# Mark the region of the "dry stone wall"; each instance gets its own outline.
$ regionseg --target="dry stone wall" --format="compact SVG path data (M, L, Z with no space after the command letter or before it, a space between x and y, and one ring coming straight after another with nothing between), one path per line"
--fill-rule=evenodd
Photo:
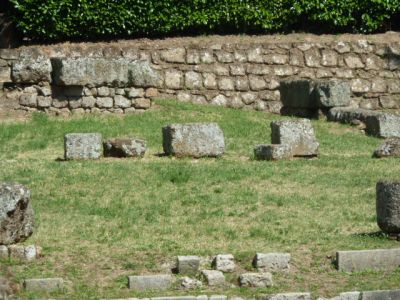
M344 40L313 42L275 42L258 38L253 41L212 43L181 42L175 46L155 42L90 45L81 44L62 46L30 47L0 50L0 80L3 84L9 101L15 101L15 107L27 110L42 110L50 112L89 112L106 111L120 113L138 111L149 108L154 97L175 98L183 101L239 108L245 107L279 113L282 107L279 89L281 79L337 79L350 82L352 97L352 106L372 110L400 108L400 42L370 41L364 39L348 41Z

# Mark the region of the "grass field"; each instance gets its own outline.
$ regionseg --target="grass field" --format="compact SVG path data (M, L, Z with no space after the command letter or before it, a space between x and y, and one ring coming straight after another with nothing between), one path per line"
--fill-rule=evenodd
M332 263L332 258L337 250L387 248L398 247L398 242L390 240L380 233L376 224L375 205L375 184L379 179L399 179L400 165L396 159L372 159L371 154L381 141L364 135L355 128L324 121L312 121L321 145L319 158L273 162L253 161L253 146L260 143L270 143L269 122L283 117L257 112L195 105L159 100L156 108L141 115L119 116L94 116L74 117L68 120L51 118L38 114L25 122L0 124L0 181L12 181L22 183L30 188L38 225L37 232L24 244L36 244L43 247L44 257L34 262L1 261L1 273L12 274L14 283L20 283L24 278L47 277L62 277L70 282L68 289L49 295L20 293L21 299L36 299L43 296L51 296L57 299L88 299L136 297L185 294L177 291L158 293L136 293L127 289L127 275L164 272L177 255L193 255L210 256L221 253L234 253L240 271L252 270L251 261L256 252L290 252L292 256L292 268L288 274L274 275L275 286L267 289L206 289L186 292L186 294L211 294L220 293L249 297L255 294L296 291L311 291L316 296L333 296L343 291L399 288L400 270L389 272L370 271L351 274L338 272ZM162 151L161 127L169 123L217 121L225 133L226 155L218 159L176 159L159 155ZM95 161L59 161L63 156L63 135L70 132L101 132L104 138L131 136L147 139L149 148L143 160L107 158ZM237 276L232 274L228 279L235 284Z

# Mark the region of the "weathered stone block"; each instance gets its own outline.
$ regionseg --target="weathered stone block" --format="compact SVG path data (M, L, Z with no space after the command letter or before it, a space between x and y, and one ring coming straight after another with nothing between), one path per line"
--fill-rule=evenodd
M11 82L11 68L6 66L7 67L2 66L1 68L0 66L0 82Z
M12 67L12 72L11 76L13 81L19 83L32 83L47 82L51 82L51 73L52 69L51 64L49 59L43 56L38 56L36 59L30 56L26 56L15 62Z
M311 294L309 293L279 293L281 294L267 295L261 299L259 300L311 300Z
M85 108L92 108L94 107L96 102L96 98L93 97L93 96L90 96L86 97L82 97L82 107Z
M2 183L0 186L0 244L7 245L23 241L27 239L34 231L35 226L34 219L34 213L30 201L30 191L22 185L13 183Z
M52 61L54 80L57 85L79 85L83 86L89 84L97 86L107 85L122 86L132 85L138 87L159 86L162 81L159 72L152 67L148 61L142 61L132 60L125 58L112 59L98 58L53 58Z
M396 137L400 137L400 116L388 113L382 113L378 114L372 115L366 118L366 132L371 135L383 138Z
M335 107L337 108L331 108L328 113L328 120L331 121L339 122L344 123L353 123L354 120L358 120L365 123L368 116L374 116L380 114L377 112L364 109L340 107Z
M202 81L202 77L200 73L190 71L185 74L185 87L189 89L201 89L203 84Z
M332 80L327 81L318 81L314 83L314 95L316 103L319 107L331 107L346 106L350 105L351 97L351 91L350 86L347 82Z
M178 286L182 289L186 290L195 289L201 288L203 285L201 281L187 277L183 277L179 279L178 280Z
M224 272L233 272L235 269L235 265L234 256L231 254L220 254L216 256L213 261L213 265L215 269Z
M167 70L165 73L165 84L167 88L172 89L181 89L183 85L182 83L183 79L183 76L181 71L174 69L170 69L172 70Z
M144 140L132 138L118 138L114 139L110 139L104 142L104 155L107 157L143 157L146 151L146 143Z
M376 186L376 202L377 222L382 231L390 233L400 233L400 182L396 181L379 181Z
M48 292L58 290L63 288L64 286L64 282L62 278L43 278L41 279L28 279L24 280L23 285L25 290L30 291L44 291Z
M131 106L131 101L123 96L121 95L118 95L114 96L114 104L116 107L123 108L127 108Z
M313 88L313 83L309 80L286 80L280 82L280 86L279 90L282 104L287 107L306 108L315 108L316 106L314 99L312 96Z
M185 63L185 60L186 52L185 48L175 48L171 49L168 49L161 52L161 59L167 62L174 63Z
M35 93L22 93L19 100L20 105L25 106L32 107L36 107L37 105L37 94Z
M8 247L4 245L0 245L0 259L6 259L10 256L9 255Z
M373 152L373 157L379 158L386 157L400 157L400 138L390 138L386 140Z
M271 122L271 140L272 144L284 144L292 146L292 152L293 156L317 156L318 154L319 144L315 136L314 130L311 123L309 119L300 119L296 120L289 120L277 121Z
M39 96L37 98L37 106L40 108L45 108L50 107L52 103L52 99L51 97Z
M284 144L266 145L260 144L262 145L257 145L254 149L254 155L257 160L269 160L267 161L274 160L287 159L293 156L292 153L292 148L290 145Z
M268 287L273 285L272 277L271 273L244 273L239 276L239 282L240 286L245 287Z
M221 286L225 285L225 277L221 271L215 270L204 270L203 269L202 274L206 281L209 286L213 286L213 287L217 286Z
M207 156L216 157L221 156L224 152L225 145L223 133L217 123L192 123L190 124L174 124L163 127L162 131L163 137L163 148L165 153L169 155L182 156L202 157Z
M370 291L366 291L362 292L362 300L391 300L400 299L400 291L399 289L397 290L382 290Z
M71 133L65 135L64 141L65 151L64 156L66 160L79 159L99 159L102 155L102 135L99 133Z
M177 259L177 269L179 274L190 275L198 274L200 262L200 257L196 256L178 256Z
M128 285L129 289L133 289L139 291L163 290L165 290L171 287L173 283L173 278L171 275L167 274L163 274L161 275L154 275L132 276L128 276Z
M272 272L275 271L285 271L289 270L289 265L291 257L292 256L288 253L257 253L254 258L253 261L253 266L259 270L264 271Z
M30 245L26 246L22 245L11 245L8 247L9 257L15 260L26 261L30 261L34 260L38 257L39 257L41 250L41 248L34 245Z
M136 109L149 109L151 106L151 100L147 98L136 98L133 100L133 104Z
M350 272L360 272L360 271L373 269L374 270L393 270L400 266L400 249L386 249L366 250L344 251L338 251L336 255L337 267L339 271Z
M128 97L131 98L139 98L144 96L144 89L140 88L132 88L128 89Z

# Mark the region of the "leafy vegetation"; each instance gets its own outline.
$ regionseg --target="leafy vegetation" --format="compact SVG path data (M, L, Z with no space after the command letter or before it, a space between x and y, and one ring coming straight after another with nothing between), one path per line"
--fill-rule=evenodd
M333 296L343 291L399 288L400 272L371 271L351 274L338 272L331 263L336 250L387 248L398 247L398 242L389 239L377 228L375 208L375 185L378 180L399 178L400 166L395 159L374 159L370 156L381 140L366 136L355 128L324 121L312 121L321 145L319 159L298 159L274 162L254 161L252 151L254 144L270 142L270 122L282 117L261 112L229 109L159 100L157 108L140 115L118 116L85 116L62 120L38 114L28 121L0 124L0 181L15 181L26 185L32 190L32 203L36 213L38 225L37 232L25 243L43 246L44 258L27 263L4 260L0 262L0 273L13 274L15 283L20 283L24 278L43 277L62 277L71 282L70 287L63 291L50 295L33 294L20 291L21 299L55 298L60 299L89 299L143 297L161 293L136 293L127 289L127 275L164 272L177 255L193 255L210 256L220 253L232 253L237 260L239 272L252 271L251 260L256 252L290 252L293 258L291 272L274 276L275 287L264 289L202 289L189 292L193 294L229 294L249 297L253 294L296 291L311 291L320 296ZM223 129L227 146L225 155L218 159L178 159L157 155L162 152L161 127L169 123L217 121ZM149 149L143 159L104 158L96 161L59 161L63 154L63 135L69 132L101 132L104 138L123 136L136 136L147 140ZM228 277L230 283L236 283L238 273ZM168 291L165 295L183 293L178 291Z
M194 0L190 1L174 0L121 0L117 1L103 0L51 0L47 1L35 0L10 0L14 8L11 12L20 31L31 38L53 41L57 40L79 38L95 38L173 35L178 34L271 32L312 30L336 32L350 31L355 32L372 32L387 28L391 18L400 12L400 0L320 0L316 1L302 0Z

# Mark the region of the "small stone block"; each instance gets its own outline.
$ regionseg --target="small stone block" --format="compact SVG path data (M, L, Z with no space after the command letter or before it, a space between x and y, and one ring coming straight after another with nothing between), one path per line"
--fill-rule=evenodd
M254 258L253 261L253 266L259 270L271 272L272 271L285 271L289 269L290 265L289 265L291 257L292 256L288 253L257 253Z
M203 269L202 274L206 281L209 286L221 286L225 285L225 278L222 272L221 271L213 270L204 270Z
M272 277L271 273L266 272L264 273L247 273L241 274L239 278L239 282L240 286L245 287L268 287L273 285Z
M337 267L339 271L350 272L357 272L365 270L393 270L400 266L400 248L395 249L385 249L367 250L345 251L338 251L336 255L337 263Z
M146 151L146 143L144 140L132 138L118 138L114 139L110 139L104 142L104 156L109 157L143 157Z
M314 95L316 103L319 107L337 107L346 106L350 105L351 97L351 89L349 83L341 81L330 80L328 81L318 81L314 83Z
M64 285L64 282L62 278L44 278L42 279L26 279L23 284L25 290L30 291L48 291L46 292L62 289Z
M64 139L65 151L64 156L66 160L79 159L97 159L101 157L103 152L102 137L101 133L69 133L71 134L66 134Z
M311 300L311 294L309 293L281 293L279 294L272 295L268 295L264 298L263 296L263 300Z
M201 288L203 285L201 281L187 277L183 277L178 279L178 286L182 289L187 290Z
M313 86L312 82L309 80L286 80L280 82L280 89L279 87L281 101L283 106L287 107L298 108L316 108L315 102L312 96Z
M376 205L377 221L378 225L383 232L400 234L400 181L379 181L376 186Z
M163 146L164 152L168 155L174 155L180 157L185 156L189 156L198 158L207 156L212 157L219 157L224 153L225 145L223 133L217 123L192 123L190 124L172 124L162 128L163 140Z
M284 144L292 146L292 152L293 156L317 156L318 154L319 144L315 136L314 129L309 119L297 119L295 120L289 120L275 121L270 124L272 132L271 133L271 140L272 144Z
M215 269L224 272L232 272L235 270L235 266L234 257L232 254L220 254L216 256L213 261L213 265Z
M0 259L7 259L9 256L9 252L7 246L3 245L0 245Z
M379 158L388 157L400 157L400 138L390 138L386 140L373 152L373 157Z
M368 134L382 138L396 137L400 137L400 116L388 113L382 113L366 117L366 131Z
M192 275L196 274L199 270L200 261L200 257L196 256L178 256L177 259L177 266L178 272L179 274Z
M255 159L260 160L268 160L266 161L276 160L287 159L292 157L292 148L290 145L284 144L280 144L266 145L260 144L262 145L257 145L254 149L254 153Z
M173 278L171 275L167 274L162 274L164 275L154 275L132 276L128 276L128 285L129 289L133 289L138 291L165 290L171 287L173 283Z
M211 295L209 299L210 300L227 300L227 296L225 295Z
M379 114L378 112L364 109L357 108L335 107L329 110L327 118L329 122L330 121L345 123L353 123L355 119L365 123L368 116L374 116Z

